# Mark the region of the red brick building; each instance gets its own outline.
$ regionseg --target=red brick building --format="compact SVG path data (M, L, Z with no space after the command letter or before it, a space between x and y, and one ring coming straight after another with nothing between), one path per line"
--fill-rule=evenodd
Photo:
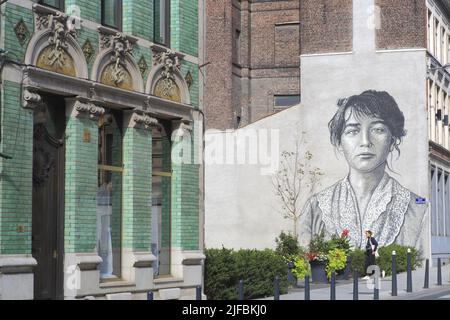
M206 2L206 28L207 32L205 61L207 64L204 69L206 78L205 97L207 128L223 129L236 128L255 121L291 105L298 104L300 97L300 78L299 61L300 49L299 14L300 0L277 1L257 0L218 0Z

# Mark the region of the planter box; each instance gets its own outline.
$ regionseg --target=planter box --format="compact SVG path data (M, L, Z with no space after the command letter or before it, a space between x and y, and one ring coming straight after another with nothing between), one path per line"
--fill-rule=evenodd
M344 269L336 271L336 280L347 280L349 279L350 271L351 257L348 256L347 259L346 263L346 267Z
M326 270L326 262L322 261L310 261L311 273L311 279L313 283L328 283L328 280Z

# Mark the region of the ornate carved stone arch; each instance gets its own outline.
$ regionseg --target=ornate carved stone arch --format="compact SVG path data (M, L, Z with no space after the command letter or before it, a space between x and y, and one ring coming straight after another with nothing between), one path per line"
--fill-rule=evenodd
M40 68L75 77L84 78L88 78L88 67L82 50L76 40L76 31L74 27L70 22L67 15L39 5L34 5L33 9L35 13L35 33L28 45L25 57L25 64L35 65Z
M189 88L185 80L180 71L180 65L177 54L170 50L154 50L153 59L153 67L148 77L146 88L147 93L169 100L186 104L190 104L190 97Z
M123 89L144 92L144 86L142 76L139 67L131 55L133 43L138 39L123 34L104 30L107 28L100 27L100 52L93 65L91 79L99 82L108 85Z

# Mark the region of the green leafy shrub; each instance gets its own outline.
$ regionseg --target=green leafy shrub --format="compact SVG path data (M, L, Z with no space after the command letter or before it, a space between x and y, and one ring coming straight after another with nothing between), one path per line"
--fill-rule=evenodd
M292 272L298 280L300 280L304 279L306 275L311 275L310 266L309 262L302 256L301 256L296 259L294 263L294 267L292 270Z
M350 253L351 261L350 265L350 269L353 275L354 270L358 271L359 276L364 276L366 275L365 268L365 250L357 249Z
M416 248L412 247L403 246L396 244L392 244L385 247L380 247L378 250L380 256L377 259L377 264L380 268L380 269L385 271L387 276L392 274L392 251L396 251L396 257L397 273L407 272L407 252L408 248L411 249L411 261L412 269L414 270L419 267L421 267L423 258L421 257L421 253Z
M388 276L392 274L392 251L395 250L397 258L396 257L397 265L397 273L406 272L407 268L407 252L408 248L411 249L411 264L413 270L422 265L422 260L421 253L416 249L412 247L403 246L397 244L393 244L383 247L379 247L378 250L379 256L376 260L376 264L380 267L380 270L384 270ZM352 271L357 269L360 277L365 275L365 250L358 249L353 251L350 255L352 259L350 267Z
M244 299L254 299L273 295L274 288L273 283L275 276L279 276L280 280L280 293L286 293L288 285L286 276L287 272L287 265L282 256L273 250L268 249L264 250L251 250L243 249L236 251L229 249L221 248L223 249L205 249L206 258L205 263L205 293L209 299L216 300L234 300L238 299L238 283L240 279L244 280Z
M281 232L279 236L275 239L276 245L276 252L284 258L286 262L290 262L295 261L298 256L303 256L305 250L298 244L298 239L289 233Z
M331 278L331 272L336 271L344 269L346 265L347 257L345 251L341 249L332 249L334 250L330 250L327 256L328 263L327 264L326 269L328 277L329 278Z

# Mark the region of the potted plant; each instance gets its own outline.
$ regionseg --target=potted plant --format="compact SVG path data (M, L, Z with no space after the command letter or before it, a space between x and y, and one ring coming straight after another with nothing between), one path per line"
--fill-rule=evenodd
M306 275L311 275L311 273L309 263L305 257L303 256L298 256L294 263L294 269L293 267L292 272L295 276L298 282L304 279Z
M309 262L311 268L311 272L312 282L328 283L326 268L328 260L327 255L329 248L329 243L325 239L325 234L323 230L321 233L316 235L311 239L309 247L309 251L306 256Z
M347 257L345 251L342 249L336 248L331 250L330 250L327 256L328 262L327 267L326 265L326 270L328 278L331 278L331 274L333 271L337 272L338 270L342 270L346 267L347 261Z
M329 250L340 249L345 255L345 265L340 269L335 269L336 273L336 280L347 280L349 277L351 261L351 249L349 237L349 233L348 229L344 229L340 236L334 234L329 242Z
M289 233L286 233L282 231L279 236L275 239L276 245L276 252L282 256L288 267L288 282L294 286L298 285L297 284L297 279L295 279L295 273L292 271L295 267L295 263L299 257L303 257L305 250L300 246L298 242L298 238Z
M312 282L317 283L327 283L328 281L326 270L327 262L327 255L323 253L319 253L309 252L306 255L309 261L310 266L311 270L311 277Z

